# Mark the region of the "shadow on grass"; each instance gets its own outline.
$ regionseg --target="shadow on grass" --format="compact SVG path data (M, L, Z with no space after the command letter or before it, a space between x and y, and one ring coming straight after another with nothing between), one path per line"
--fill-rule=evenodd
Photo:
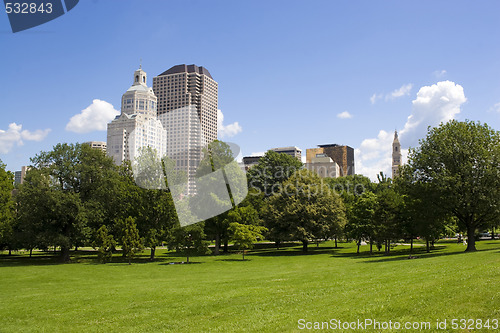
M332 257L342 257L356 259L369 259L367 260L362 260L363 263L375 263L399 261L424 259L436 257L444 257L454 255L465 255L469 253L488 252L498 250L494 248L490 249L479 249L474 252L457 251L443 252L446 248L446 245L436 246L428 253L425 248L420 248L414 249L411 255L415 258L409 259L410 254L409 249L392 250L388 256L382 252L375 252L370 255L369 252L363 252L359 254L353 253L345 253L333 254Z
M201 264L204 262L190 261L189 263L185 262L165 262L158 265L186 265L197 264Z
M336 248L334 247L330 247L324 246L320 247L312 246L308 247L308 251L306 252L302 251L302 246L295 246L295 247L284 249L276 249L260 251L254 251L247 254L247 256L261 256L266 257L273 256L271 257L290 256L304 256L311 255L330 254L334 252L338 251L342 249L340 246Z

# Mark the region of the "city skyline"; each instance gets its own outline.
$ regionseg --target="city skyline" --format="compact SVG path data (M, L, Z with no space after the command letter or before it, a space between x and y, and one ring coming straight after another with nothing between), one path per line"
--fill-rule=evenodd
M404 160L407 148L416 146L428 127L449 119L478 120L498 129L500 124L500 48L492 39L500 29L494 14L500 9L500 3L490 2L481 5L447 1L425 6L393 2L382 5L366 1L361 11L356 5L318 1L314 7L297 1L266 3L266 11L262 11L263 2L247 3L218 2L189 4L179 1L164 3L155 0L146 5L124 0L119 7L110 3L96 1L80 4L67 15L29 31L10 34L6 14L0 20L1 42L10 52L1 54L0 59L6 66L0 88L3 92L3 116L0 125L0 158L12 172L18 170L40 151L48 151L58 142L106 141L106 122L119 114L121 96L131 73L141 65L153 78L176 64L194 64L208 68L219 85L219 138L225 141L232 141L241 146L243 156L261 153L272 147L297 146L303 150L327 143L349 145L355 149L355 172L374 179L380 170L390 176L393 132L398 131ZM142 29L132 30L129 25L139 11L151 18L142 22ZM129 47L128 41L141 38L149 47ZM179 13L178 17L163 18L164 10ZM94 24L84 31L81 27L91 17ZM209 26L201 23L207 17L211 17ZM196 11L180 10L192 6ZM184 24L188 16L192 24Z

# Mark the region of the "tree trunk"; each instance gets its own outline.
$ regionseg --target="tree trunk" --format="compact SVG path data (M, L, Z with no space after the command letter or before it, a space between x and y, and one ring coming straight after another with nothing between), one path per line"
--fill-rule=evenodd
M308 242L307 240L303 240L302 242L303 248L303 252L307 252L308 250Z
M75 253L78 249L78 245L75 245Z
M370 245L370 254L373 254L373 243L371 238L369 239Z
M357 254L361 253L360 252L361 239L360 238L357 242Z
M70 248L67 246L61 246L61 260L64 262L69 262L70 260Z
M30 248L30 254L29 256L31 259L32 255L33 248Z
M228 239L226 239L228 238L224 239L223 252L224 253L228 253Z
M189 258L190 260L189 252L189 248L186 252L186 254L187 258L186 263L189 264Z
M280 247L280 243L282 243L278 240L276 241L275 242L276 247L279 251Z
M12 250L9 246L8 252L9 251L8 255L11 256L12 254Z
M491 241L492 240L496 239L495 238L495 227L492 227Z
M335 237L335 248L338 248L337 243L337 237Z
M467 247L465 251L466 252L476 251L475 242L475 234L476 228L472 226L469 223L469 226L467 228Z
M215 240L215 244L214 255L219 255L220 253L220 236L217 232Z
M426 239L426 252L429 253L430 253L430 243L428 239Z
M150 261L154 261L155 259L155 253L156 247L154 246L150 248Z
M413 237L411 237L410 242L410 254L414 253L413 252Z

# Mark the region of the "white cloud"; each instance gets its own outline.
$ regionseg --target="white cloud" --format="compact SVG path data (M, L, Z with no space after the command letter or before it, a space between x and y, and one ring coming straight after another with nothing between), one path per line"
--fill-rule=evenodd
M412 88L413 84L409 83L401 86L400 88L396 89L390 93L386 94L385 95L385 101L392 100L405 96L409 96ZM379 94L374 93L370 98L371 105L372 104L374 104L379 100L384 98L384 94L381 93Z
M500 113L500 102L498 103L496 103L490 110L490 111L494 111L495 112Z
M461 110L461 106L467 100L464 94L463 87L451 81L442 81L430 86L424 86L418 91L417 96L412 102L412 111L399 134L399 139L402 146L403 163L406 160L408 147L416 147L418 144L418 140L426 136L428 126L437 126L442 122L446 122L454 118ZM372 138L363 140L359 148L355 149L356 173L362 174L376 181L376 175L381 171L390 177L391 175L393 133L381 130L376 138Z
M237 121L228 125L223 125L224 116L221 110L218 110L217 117L217 123L218 133L221 138L228 137L232 137L241 132L242 128Z
M383 94L376 94L374 93L370 98L370 100L371 104L375 104L377 100L381 99L383 98Z
M464 93L463 87L451 81L442 81L430 86L424 86L418 91L417 96L412 102L412 113L408 118L406 123L401 131L401 137L405 142L405 146L411 146L415 147L418 143L418 140L426 136L428 126L437 126L442 122L446 122L454 118L461 111L461 107L467 100Z
M447 71L445 70L437 70L433 72L433 74L436 78L440 78L447 74Z
M107 124L115 118L120 112L114 109L113 105L105 101L97 99L94 99L91 105L72 117L66 126L66 130L77 133L86 133L94 131L105 131L107 128Z
M405 96L410 95L410 92L413 86L413 84L409 83L411 84L406 84L395 90L389 94L386 95L386 100L390 100Z
M7 130L0 130L0 153L5 154L10 152L14 146L21 146L24 144L23 140L28 141L42 141L48 134L51 130L50 129L30 131L28 130L22 130L22 126L15 123L10 123Z
M338 114L337 115L338 118L343 119L348 119L354 117L347 111L343 111L345 112L342 112Z

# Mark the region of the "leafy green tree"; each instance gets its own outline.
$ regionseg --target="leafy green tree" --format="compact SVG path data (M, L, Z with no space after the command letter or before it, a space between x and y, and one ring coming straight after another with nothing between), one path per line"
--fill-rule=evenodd
M350 219L347 228L349 234L357 243L357 254L360 250L361 241L366 238L370 243L370 253L372 253L372 249L374 234L374 224L373 222L377 205L377 196L372 192L367 191L360 196L359 199L354 202Z
M5 163L4 165L0 159L0 250L4 247L8 247L10 254L14 243L13 235L14 237L14 202L12 198L12 192L14 189L14 175L9 171L5 170Z
M208 246L209 242L205 241L204 239L206 236L204 232L204 227L203 222L194 224L183 227L178 226L172 230L171 235L169 239L169 248L174 249L179 253L183 254L187 257L186 262L189 263L190 261L190 256L197 254L198 255L204 255L210 253Z
M282 154L271 151L267 151L263 157L259 160L258 164L252 167L247 173L249 188L253 188L259 190L267 197L271 196L272 194L280 191L280 185L284 182L293 174L303 166L301 161L287 154Z
M36 239L43 239L46 244L61 247L61 259L67 262L70 258L70 247L88 243L93 230L97 230L103 224L112 225L112 220L122 215L124 198L121 181L123 178L114 162L102 152L84 144L57 144L52 151L42 152L32 158L33 166L26 177L25 182L19 189L18 209L23 225L23 236L30 236L28 243L32 243ZM35 224L33 229L41 231L36 238L26 233L29 228L30 221Z
M176 213L172 195L168 190L168 181L176 185L183 183L187 180L184 172L175 170L174 163L176 162L167 157L159 158L155 150L150 147L145 147L140 150L140 155L134 162L134 174L135 182L142 188L135 188L136 197L134 201L136 203L134 213L140 234L143 237L145 246L150 248L150 260L154 260L155 256L156 247L161 245L162 241L166 240L169 233L178 223L178 219Z
M403 198L392 188L387 187L378 192L374 213L373 224L374 224L373 235L379 247L382 243L385 248L385 253L389 255L391 247L391 242L399 239L402 237L401 220L402 222L401 214L403 206Z
M497 220L500 213L500 173L498 172L500 163L500 132L494 130L487 125L472 121L461 122L453 120L434 128L429 128L426 138L420 141L420 147L410 150L407 165L403 170L403 181L409 184L406 187L412 197L422 200L425 204L427 210L435 210L440 215L455 216L459 227L467 232L468 241L466 251L475 251L475 233L478 228L483 227Z
M0 161L0 250L4 247L8 247L10 254L14 243L14 226L15 222L14 215L14 203L12 195L12 192L14 188L13 183L13 174L10 172L5 170L5 165Z
M95 236L95 239L93 243L93 247L98 249L98 259L103 263L109 262L112 257L113 249L117 246L112 234L111 236L108 232L107 226L103 225L98 230Z
M242 251L242 258L244 261L245 251L253 248L256 241L264 238L262 234L268 230L265 227L254 225L241 224L236 222L234 222L229 225L230 238L234 243L235 247Z
M123 227L122 248L123 252L128 259L129 265L131 264L131 260L135 255L143 250L143 240L139 237L139 232L136 225L134 217L128 217L120 223Z
M346 233L347 237L354 237L354 239L359 240L356 235L349 231L356 230L359 226L351 226L351 223L356 223L355 221L357 212L354 207L361 196L365 193L375 191L376 185L372 183L369 178L361 175L349 175L344 177L332 178L325 178L325 181L335 193L339 194L345 206L347 222L345 227L347 232ZM334 234L335 242L335 247L337 247L337 238L341 235L344 230L340 229Z
M300 170L295 173L280 187L280 191L269 197L264 213L265 217L265 225L270 231L270 236L282 240L301 240L303 247L303 252L307 251L308 244L311 239L316 239L321 238L325 228L335 228L336 225L341 225L345 224L345 210L341 198L331 190L316 174L306 170Z
M215 216L211 217L205 220L205 232L209 238L215 240L214 254L218 256L223 241L225 245L223 250L227 253L228 231L227 215L229 210L233 208L242 201L247 193L246 177L239 167L233 162L235 158L234 153L229 144L216 140L209 144L203 153L204 157L197 169L196 175L197 179L197 187L198 195L190 199L190 205L194 214L198 216L203 216L207 211L220 212L225 212ZM224 181L226 185L221 184L220 174L215 171L221 170ZM232 186L227 185L230 181Z

